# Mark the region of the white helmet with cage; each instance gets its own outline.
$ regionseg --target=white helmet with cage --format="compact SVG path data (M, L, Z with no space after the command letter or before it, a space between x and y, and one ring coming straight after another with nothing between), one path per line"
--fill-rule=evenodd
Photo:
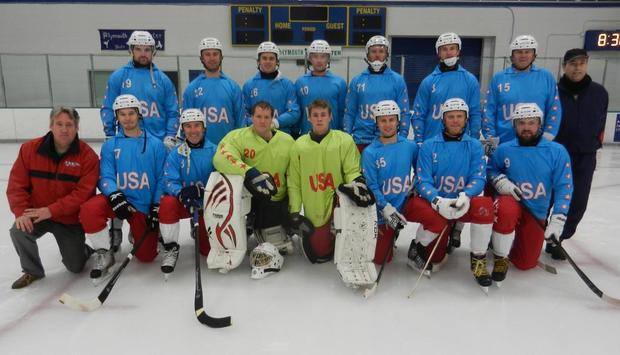
M151 34L147 31L133 31L127 43L129 47L129 52L131 53L134 46L151 46L153 49L153 53L155 53L156 49L155 45L155 41Z
M265 53L272 53L276 55L276 58L279 58L280 52L278 47L274 42L266 41L260 44L257 49L257 57L260 57L260 54Z
M128 108L132 108L136 109L138 113L140 113L141 105L138 99L134 95L128 94L124 94L116 97L113 103L113 110L116 114L117 110Z
M181 126L182 127L184 123L193 122L202 122L204 127L206 127L206 119L204 115L201 110L193 108L191 108L183 111L180 117L179 122Z
M461 39L456 33L452 32L448 32L440 35L437 40L435 45L436 51L438 54L439 52L439 48L442 46L450 44L457 44L459 48L459 51L462 47L462 43Z
M199 51L201 54L203 50L208 49L216 49L222 52L223 48L222 44L221 43L217 38L211 37L207 37L202 39L199 45Z
M280 271L283 265L284 259L275 246L268 242L264 242L255 247L250 254L251 276L252 279L262 279L276 272Z
M531 35L521 35L517 37L511 42L510 47L510 52L511 54L514 50L525 49L533 49L535 53L536 52L538 47L538 44L535 38Z
M463 99L459 98L453 98L446 100L441 106L440 113L443 120L443 118L445 113L453 111L464 111L466 114L467 119L469 116L469 108L465 101Z
M375 35L368 40L365 46L365 55L366 53L365 60L366 62L374 72L378 72L387 64L390 53L390 49L389 42L386 37L379 35ZM386 58L382 61L377 60L372 62L368 61L368 55L371 47L375 46L382 46L386 48L386 54L387 52Z
M383 100L374 105L372 112L372 118L376 121L378 117L393 115L397 116L398 121L400 121L400 115L401 111L400 108L396 102L392 100Z
M515 109L510 117L514 126L517 120L535 118L539 118L541 126L544 120L544 115L542 111L539 106L535 103L520 103L516 105Z

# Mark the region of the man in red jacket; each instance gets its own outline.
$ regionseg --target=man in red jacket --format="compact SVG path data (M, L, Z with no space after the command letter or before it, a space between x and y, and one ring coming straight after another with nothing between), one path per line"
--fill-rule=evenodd
M85 243L84 232L78 218L79 207L94 194L99 175L99 159L96 153L84 142L78 139L79 114L73 108L60 106L53 109L50 114L50 131L44 136L25 143L21 146L18 156L10 172L7 190L7 196L11 211L15 216L15 222L9 232L20 261L24 274L11 285L13 289L22 288L45 276L36 240L48 232L53 234L59 247L63 263L68 270L75 273L80 272L92 251Z

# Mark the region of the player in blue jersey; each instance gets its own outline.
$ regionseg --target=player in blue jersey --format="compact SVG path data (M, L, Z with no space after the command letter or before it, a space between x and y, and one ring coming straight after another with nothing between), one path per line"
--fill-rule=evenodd
M439 63L432 72L422 82L417 92L413 105L413 115L412 119L415 140L419 145L425 140L441 133L442 129L440 110L442 105L447 99L457 97L462 99L468 104L470 115L466 129L466 134L475 139L479 138L481 121L480 112L480 86L478 80L458 62L463 43L458 35L450 32L439 36L435 45L437 54L439 58Z
M401 110L401 116L399 133L405 137L408 135L410 123L409 104L407 88L402 76L387 67L390 52L388 40L382 36L373 36L367 42L365 48L365 60L369 67L353 78L349 84L346 101L346 106L344 118L344 130L353 136L360 152L377 137L377 128L371 114L373 105L383 100L392 100L398 103Z
M392 251L394 231L405 226L408 220L414 220L411 210L405 211L408 196L412 188L413 178L412 174L418 154L418 146L412 141L405 138L398 134L401 113L398 104L392 100L384 100L374 106L373 115L380 135L362 152L362 166L367 185L376 198L378 217L378 231L374 262L378 264L382 264L387 255L387 263L392 259Z
M140 113L143 119L142 126L148 134L163 141L167 148L171 149L177 143L175 138L178 128L178 103L176 91L172 82L153 62L153 58L156 52L156 44L151 34L145 31L134 31L127 42L132 59L126 65L112 73L109 77L100 114L106 139L116 136L118 127L112 105L119 95L130 94L138 98L140 105ZM122 241L122 221L113 218L110 228L110 236L113 244L112 249L117 252Z
M536 103L524 103L516 106L512 116L517 138L500 145L494 154L489 165L488 178L493 184L499 195L495 200L496 214L496 221L493 227L492 241L495 258L495 265L492 277L497 281L504 280L508 267L508 260L519 269L525 270L536 266L544 240L553 245L552 238L559 240L569 210L573 188L570 158L564 147L558 143L542 139L543 113ZM537 223L545 223L550 204L553 204L551 217L545 231Z
M134 95L121 95L114 100L113 109L122 129L117 132L116 136L108 139L101 148L100 176L98 187L102 193L90 199L81 206L79 217L87 236L96 252L94 265L90 275L93 280L100 279L114 262L114 257L110 249L110 241L106 228L106 223L109 218L127 219L136 241L147 238L135 255L141 261L150 262L157 256L157 240L159 220L159 204L163 188L163 169L167 152L163 143L143 129L140 111L141 104Z
M483 111L482 128L482 133L487 140L498 136L500 144L514 139L515 135L511 120L511 115L518 103L529 102L537 103L544 113L543 137L552 141L559 131L561 116L561 106L556 81L553 75L546 69L537 67L534 63L537 54L538 42L530 35L522 35L515 38L510 46L512 65L502 71L495 74L490 82Z
M334 74L329 70L330 64L331 49L328 43L323 40L314 40L308 48L307 60L309 72L297 79L295 86L297 97L301 110L301 114L299 134L302 135L308 133L311 129L311 124L309 120L309 105L319 98L328 102L333 113L333 117L330 123L330 129L342 129L342 121L344 113L347 88L346 83L344 79Z
M283 76L279 70L279 50L275 43L271 42L262 42L257 49L257 62L258 72L255 76L244 83L242 92L246 126L252 124L252 108L257 103L262 101L267 102L275 108L274 117L272 121L272 128L281 130L287 133L297 133L292 131L298 124L300 114L300 110L295 92L295 86L291 81Z
M217 147L206 138L206 118L199 109L187 109L181 114L180 121L182 131L186 141L179 145L168 154L164 170L164 189L165 195L161 198L160 207L160 228L164 249L161 270L166 276L174 271L179 253L179 246L178 242L180 226L179 219L191 218L192 208L202 209L203 204L204 190L210 175L214 169L212 161ZM200 253L205 256L209 254L210 247L203 219L200 217L198 234L200 241Z
M426 273L433 271L434 263L442 263L446 256L447 241L444 237L448 231L448 221L470 222L471 248L470 260L472 273L480 286L486 288L493 282L487 269L486 252L491 237L493 217L492 198L478 196L484 188L486 173L486 166L483 147L479 140L471 137L464 132L469 110L467 105L461 98L451 98L444 103L441 110L444 128L442 134L425 141L421 147L417 162L416 190L420 194L407 204L407 209L411 208L415 213L420 225L409 249L409 265ZM429 258L434 243L439 243L429 265L430 269L424 270L424 265Z
M229 131L244 126L244 115L240 87L236 82L223 73L222 68L223 55L221 42L215 38L208 37L201 40L199 46L200 60L205 70L190 83L184 91L182 104L183 110L194 108L202 111L206 120L206 138L216 145Z

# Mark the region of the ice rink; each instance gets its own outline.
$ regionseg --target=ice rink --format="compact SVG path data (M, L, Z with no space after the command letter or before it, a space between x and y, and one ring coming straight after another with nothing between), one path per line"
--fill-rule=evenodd
M469 270L469 228L465 227L462 247L453 253L445 266L429 280L424 278L412 299L406 298L418 275L406 266L406 252L416 227L411 223L398 239L395 260L387 266L380 285L373 297L364 300L361 291L345 288L333 264L312 265L299 254L287 256L282 271L263 280L251 280L248 260L226 276L206 268L204 257L202 261L205 308L211 316L233 316L232 328L210 329L197 322L194 312L194 272L193 241L189 236L189 224L183 221L180 238L181 254L176 270L165 283L160 270L160 256L150 265L133 260L124 271L108 299L101 308L89 314L68 309L57 301L64 291L85 301L95 298L104 286L94 287L89 280L90 260L81 274L71 274L64 269L53 237L49 234L38 241L47 276L22 290L11 290L11 284L21 273L19 261L11 242L8 231L14 220L4 196L0 207L0 354L219 354L561 354L618 354L620 327L620 308L607 304L591 292L567 262L556 262L543 253L541 260L558 268L558 275L553 275L538 268L524 272L511 268L501 289L492 286L487 297L476 284ZM620 297L620 242L618 232L620 221L620 146L605 146L596 171L588 210L575 236L563 245L575 261L600 289L612 297ZM18 144L0 143L0 190L6 191L8 175L19 148ZM125 240L119 261L129 252L130 244Z

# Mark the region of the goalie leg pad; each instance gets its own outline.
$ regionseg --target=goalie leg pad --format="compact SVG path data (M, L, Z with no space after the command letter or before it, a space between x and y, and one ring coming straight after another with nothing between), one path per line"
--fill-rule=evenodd
M334 224L337 235L335 246L334 261L344 283L348 286L354 287L371 285L376 281L377 273L373 261L375 254L377 231L377 216L375 204L368 207L359 207L341 192L337 190L337 203L334 212Z
M247 239L245 221L245 215L249 212L251 196L243 186L243 177L235 175L226 175L216 172L212 172L205 188L204 211L204 220L209 242L211 248L207 258L207 264L209 269L218 269L222 272L226 272L239 266L246 254L247 248Z

